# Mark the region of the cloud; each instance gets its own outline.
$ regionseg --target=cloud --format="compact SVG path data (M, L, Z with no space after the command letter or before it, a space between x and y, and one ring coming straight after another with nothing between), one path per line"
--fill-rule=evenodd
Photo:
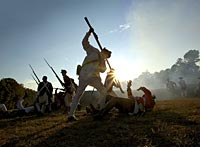
M23 81L24 85L24 87L29 88L35 90L37 89L37 85L35 81L30 79L27 79Z
M123 25L118 25L120 26L116 29L110 31L110 33L121 32L122 32L130 28L132 26L129 24L121 24Z

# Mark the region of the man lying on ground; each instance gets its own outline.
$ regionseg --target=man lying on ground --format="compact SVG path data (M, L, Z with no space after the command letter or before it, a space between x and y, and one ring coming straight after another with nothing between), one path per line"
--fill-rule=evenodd
M104 108L99 111L94 117L94 119L100 119L105 115L113 108L115 107L116 108L122 113L133 113L134 111L135 104L135 100L130 98L128 98L114 97L109 95L108 97L107 95L107 99L109 99L106 104ZM143 113L147 111L152 111L154 107L155 103L154 98L155 100L155 95L154 97L151 93L151 91L144 87L141 87L137 90L141 90L145 93L144 94L142 97L144 100L144 107L145 111L143 111ZM98 112L94 109L95 108L91 106L91 109L93 113ZM140 113L140 112L141 111L137 112Z

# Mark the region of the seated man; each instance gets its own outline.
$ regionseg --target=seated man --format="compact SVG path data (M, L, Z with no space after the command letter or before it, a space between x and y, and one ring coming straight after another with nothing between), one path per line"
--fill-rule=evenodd
M139 87L141 88L137 89L139 91L140 90L144 92L144 95L141 97L134 97L135 99L135 106L134 111L133 113L129 113L129 115L137 114L141 112L142 113L144 114L144 112L149 111L151 111L153 108L155 104L155 100L154 102L155 97L156 96L152 95L151 91L144 87Z
M135 102L134 111L133 113L128 113L131 115L137 114L141 112L144 112L144 103L141 102L143 102L143 98L141 97L135 97L133 96L131 86L132 86L132 82L130 79L127 83L127 92L128 98L133 99L134 99Z
M144 93L143 97L142 95L144 108L145 110L144 109L145 113L147 111L152 111L152 109L153 109L155 104L155 100L153 99L157 98L153 95L152 95L151 91L144 87L141 87L137 90L139 91L140 90L144 92Z
M98 114L94 116L94 119L99 119L101 118L106 114L114 107L116 107L119 111L120 112L125 113L129 114L127 113L132 113L134 110L135 104L135 100L130 98L124 98L118 97L108 96L110 99L106 104L104 108L98 112ZM153 108L155 104L154 98L156 97L154 96L152 96L151 91L144 87L141 87L137 90L142 90L144 92L145 102L144 107L145 105L145 110L147 111L151 111Z
M20 110L24 111L26 114L31 113L29 112L34 111L34 106L24 107L23 104L24 100L28 97L28 95L25 91L25 96L24 94L23 98L19 99L17 103L17 109Z

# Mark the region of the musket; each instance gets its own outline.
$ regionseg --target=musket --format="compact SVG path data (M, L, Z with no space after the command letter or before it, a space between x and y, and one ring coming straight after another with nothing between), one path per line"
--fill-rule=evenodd
M123 92L124 94L124 91L121 86L120 82L117 78L116 81L116 82L122 94Z
M37 83L40 83L40 81L37 75L31 65L29 63L30 68L31 68L33 73L37 79Z
M32 77L37 84L38 86L39 84L37 80L36 80L32 74L31 75Z
M47 64L51 69L60 83L61 84L63 88L65 88L64 85L64 84L57 74L56 73L55 71L50 65L45 58L44 59Z
M95 39L101 51L103 49L98 39L98 36L97 35L94 31L92 32ZM84 17L85 20L89 27L89 28L94 30L89 21L87 18L88 17ZM110 69L111 69L111 66L107 58L106 61Z

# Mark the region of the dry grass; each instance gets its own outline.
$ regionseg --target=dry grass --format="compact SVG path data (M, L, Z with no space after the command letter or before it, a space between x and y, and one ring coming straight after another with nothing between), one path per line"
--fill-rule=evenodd
M4 119L0 120L0 131L1 137L0 142L0 146L42 146L84 147L157 147L185 146L189 147L200 146L199 137L200 139L200 98L194 98L180 99L170 99L157 101L155 109L152 112L148 113L144 116L129 116L113 112L109 114L101 121L94 121L91 116L85 115L85 111L77 112L77 115L80 120L77 122L66 122L66 115L62 114L62 112L55 112L45 116L41 117L34 116L20 117L9 119Z

